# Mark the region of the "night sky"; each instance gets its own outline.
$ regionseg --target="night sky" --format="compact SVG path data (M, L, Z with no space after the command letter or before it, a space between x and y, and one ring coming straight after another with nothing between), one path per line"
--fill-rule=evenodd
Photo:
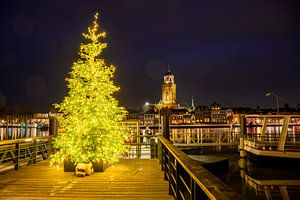
M117 96L122 106L133 109L139 108L147 101L154 103L160 100L163 75L167 70L167 65L170 64L177 84L177 101L190 104L193 95L196 105L204 104L210 105L214 100L223 106L268 107L275 108L275 97L265 97L265 91L271 91L279 95L281 107L288 103L291 107L295 107L300 101L300 9L298 1L227 0L223 1L151 0L116 0L112 1L96 0L26 0L19 1L1 1L0 16L1 23L0 50L0 107L20 107L33 108L37 112L47 112L53 103L62 101L67 92L65 79L73 62L77 60L80 42L84 42L82 35L91 24L95 13L100 12L100 23L102 30L107 32L106 42L108 46L103 55L107 63L117 65L116 80L121 89Z

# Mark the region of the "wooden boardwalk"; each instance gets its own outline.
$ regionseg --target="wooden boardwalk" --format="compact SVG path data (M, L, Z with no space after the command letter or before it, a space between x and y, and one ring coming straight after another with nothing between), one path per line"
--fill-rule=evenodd
M75 199L129 199L137 200L142 199L165 199L163 200L174 199L168 193L168 182L163 180L163 173L160 169L160 165L158 164L158 160L152 159L136 159L134 160L122 160L113 166L110 166L105 172L95 173L90 176L83 177L76 177L72 172L63 172L63 168L54 168L50 167L48 161L43 161L37 164L26 167L22 167L19 171L11 171L0 174L0 199Z

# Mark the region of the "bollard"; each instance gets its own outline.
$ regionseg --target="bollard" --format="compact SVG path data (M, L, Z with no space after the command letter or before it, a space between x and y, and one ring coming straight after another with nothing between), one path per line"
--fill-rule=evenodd
M19 163L20 155L20 142L19 140L16 144L16 154L14 162L15 164L15 170L17 171L20 167L20 161Z
M246 122L246 120L245 115L240 115L240 133L241 131L240 136L240 145L239 143L240 156L241 158L245 158L246 156L246 151L244 149L244 138L247 133Z

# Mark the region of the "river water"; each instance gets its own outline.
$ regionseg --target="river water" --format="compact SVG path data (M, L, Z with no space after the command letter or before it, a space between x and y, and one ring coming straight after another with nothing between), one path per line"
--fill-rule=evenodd
M299 162L294 165L290 163L286 165L283 164L276 166L276 164L268 163L265 165L259 165L250 159L240 159L239 153L237 151L237 147L224 147L220 148L210 147L200 147L202 148L184 150L186 153L194 155L213 155L229 158L229 170L211 171L220 179L242 195L243 199L300 199L300 173Z
M49 131L48 127L45 127L41 128L36 124L34 124L31 126L20 125L12 127L0 126L0 141L5 140L19 139L21 138L36 137L45 136L49 135Z
M213 155L229 158L229 170L211 171L220 179L231 187L241 195L243 199L300 199L300 162L296 161L282 162L277 160L276 162L258 163L248 158L240 158L237 146L221 146L217 147L199 147L182 150L188 154L193 155ZM289 127L289 134L298 136L300 127ZM280 132L280 127L268 127L267 132L275 134ZM251 132L256 133L260 131L260 127L248 129L247 133Z

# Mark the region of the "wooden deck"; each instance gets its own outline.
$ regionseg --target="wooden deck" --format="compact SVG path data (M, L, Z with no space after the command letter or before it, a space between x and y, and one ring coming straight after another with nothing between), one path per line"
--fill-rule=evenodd
M37 164L26 167L22 167L19 171L11 171L0 174L0 199L75 199L132 199L136 200L143 199L174 199L168 193L168 182L163 180L163 174L157 160L153 159L136 159L134 160L122 160L113 166L110 166L105 172L99 173L95 173L90 176L83 177L76 177L72 172L63 172L63 168L54 168L50 167L48 161L43 161Z

